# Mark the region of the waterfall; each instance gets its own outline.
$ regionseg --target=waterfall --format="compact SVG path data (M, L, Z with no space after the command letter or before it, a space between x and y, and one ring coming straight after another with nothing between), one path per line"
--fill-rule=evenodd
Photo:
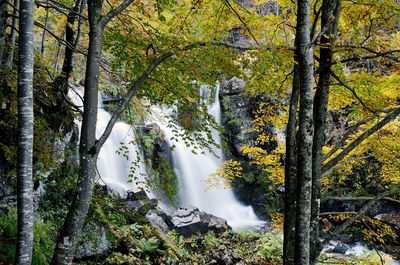
M141 188L145 188L145 179L146 173L140 151L137 146L136 141L136 133L133 127L126 123L118 121L115 125L109 137L101 149L97 161L97 166L99 178L99 182L105 184L115 192L124 197L127 190L137 191ZM104 131L111 117L110 113L105 110L103 105L100 93L99 98L96 133L96 138L100 137ZM72 102L82 110L83 108L82 100L83 96L83 87L78 87L72 86L68 94ZM75 121L79 126L79 131L81 126L81 120Z
M236 230L260 226L266 223L257 218L251 206L247 206L238 201L230 188L211 188L206 191L207 185L206 180L210 174L215 173L217 169L222 167L223 159L222 149L217 149L213 150L218 157L210 152L206 152L206 154L192 154L192 147L187 147L182 139L177 138L172 128L167 126L169 120L168 111L153 108L159 118L160 115L165 117L157 122L166 135L170 145L175 147L172 152L173 166L179 182L179 200L182 206L193 206L197 207L202 211L224 218L232 228ZM221 111L218 94L220 92L218 83L215 88L216 92L215 100L208 106L208 111L220 125L221 121ZM200 95L207 99L209 98L211 89L204 85L200 87ZM221 139L218 132L214 130L212 134L214 140L221 146Z

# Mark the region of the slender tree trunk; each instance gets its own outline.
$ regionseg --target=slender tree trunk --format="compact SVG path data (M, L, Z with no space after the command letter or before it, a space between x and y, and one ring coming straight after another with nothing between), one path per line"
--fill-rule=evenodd
M78 33L76 39L74 37L74 31L73 26L78 12L82 13L83 4L83 0L77 0L72 10L68 13L66 27L65 36L65 40L67 44L65 48L64 58L61 73L55 80L53 83L53 89L55 92L57 101L55 106L56 110L61 112L66 110L64 98L67 93L69 88L68 83L73 70L73 60L75 49L78 43L80 35L80 22L78 28ZM58 124L57 127L58 127L62 124Z
M44 28L42 34L41 48L41 52L40 52L42 56L44 54L45 44L44 46L45 40L46 31ZM50 9L46 8L46 14L44 27L47 28L48 20L49 10Z
M296 128L297 118L296 120L297 113L299 94L299 83L300 85L298 64L296 63L294 67L292 95L291 96L288 122L286 132L286 147L285 170L285 198L284 221L284 234L283 257L283 265L294 265L295 247L294 249L295 241L296 209L296 182L297 162L296 139Z
M101 55L101 46L103 34L103 30L99 25L101 14L102 0L88 0L90 34L89 35L89 44L86 73L84 100L84 109L79 150L80 154L80 164L79 177L77 185L76 194L62 229L58 237L56 247L51 264L61 264L66 265L72 263L80 232L82 228L90 205L93 189L95 182L95 174L96 162L98 153L95 146L96 142L96 128L98 100L98 86L99 70Z
M5 48L5 40L7 24L8 10L8 5L7 1L3 0L1 0L0 5L0 65L2 61Z
M309 265L309 260L310 228L311 206L312 166L312 151L313 129L313 80L314 72L313 61L314 49L310 39L310 0L299 0L298 5L296 35L296 52L299 63L300 85L299 133L297 151L298 149L297 168L297 208L296 221L295 264L299 264Z
M58 41L58 45L56 58L59 58L61 55L61 49L62 45L60 41ZM55 60L54 66L56 70L56 73L58 73L60 68L60 63L57 61L59 60ZM60 37L62 39L63 39L65 34L63 31Z
M18 228L17 243L15 261L17 265L22 264L30 265L32 257L33 227L33 191L32 168L33 142L33 69L33 62L34 4L34 0L23 0L21 3L21 15L19 21L19 27L20 31L19 36L18 65L18 138L17 181L17 198L18 220Z
M68 81L71 75L73 68L73 61L74 49L78 41L79 36L78 34L76 40L74 37L74 31L73 26L78 12L81 6L82 0L77 0L72 10L68 13L66 26L65 37L66 43L68 44L65 49L65 52L63 64L60 76L57 78L56 82L61 92L65 94L68 92Z
M10 44L10 48L8 58L7 56L6 66L11 69L14 58L15 43L17 30L16 31L18 20L17 18L18 16L19 0L14 0L13 6L14 4L12 23L11 33Z
M322 149L325 143L325 134L327 110L329 94L331 70L332 50L330 47L320 47L320 57L319 78L317 86L317 89L314 100L314 128L313 151L312 189L311 231L311 243L310 247L311 251L311 262L314 263L318 257L322 247L318 237L319 235L319 223L320 201L320 182L322 166ZM334 35L337 31L338 19L340 10L341 2L340 0L323 0L322 6L321 27L322 28L329 24L331 20L335 16L335 22L330 25L321 40L321 44L331 43L334 39Z

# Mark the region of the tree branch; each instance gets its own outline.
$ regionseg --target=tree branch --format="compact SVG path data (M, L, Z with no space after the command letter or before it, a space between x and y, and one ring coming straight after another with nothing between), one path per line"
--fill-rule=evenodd
M357 94L354 89L350 87L341 80L336 74L332 72L331 74L333 78L334 78L343 86L347 89L351 91L353 95L360 103L363 107L372 113L376 113L372 109L367 106Z
M359 211L343 224L335 229L333 233L323 240L322 245L322 246L328 243L328 242L336 237L355 221L371 208L375 203L383 198L387 197L400 192L400 189L396 189L398 190L387 191L375 197L362 207Z
M124 97L119 107L113 114L110 120L107 125L105 130L101 136L96 142L96 151L99 152L101 148L109 136L115 124L118 120L120 116L127 106L141 85L148 77L153 71L156 67L168 58L172 56L174 53L170 52L162 55L153 60L153 61L148 67L144 73L131 85L128 91Z
M342 201L348 201L365 200L371 200L375 198L376 197L370 196L352 197L340 197L334 196L332 197L327 197L321 198L321 202L324 202L329 200ZM386 200L398 203L400 203L400 200L397 200L390 197L385 197L381 199L384 200Z
M400 108L396 108L382 120L372 127L370 128L362 134L351 143L341 152L335 157L330 160L322 167L322 172L323 174L339 162L354 149L363 141L370 136L394 119L400 114Z
M345 145L347 140L353 132L357 129L362 125L367 123L372 120L378 117L378 113L375 113L375 114L365 119L363 119L357 122L357 123L350 127L337 144L334 145L336 146L332 149L326 154L322 156L322 160L323 162L329 158L331 156L337 151Z
M322 37L326 32L331 24L335 21L335 17L333 15L328 22L324 26L321 30L321 31L315 38L312 42L314 45L318 45L320 42Z
M125 0L123 3L116 8L110 11L100 19L99 24L102 29L104 29L108 22L116 16L118 15L126 9L134 0Z
M243 24L246 28L253 39L256 43L258 46L259 44L255 37L252 33L251 30L243 20L238 13L231 5L228 0L225 1L225 2L228 7L233 11L238 18Z
M175 52L168 52L154 59L144 72L130 87L128 91L124 97L119 108L113 113L111 118L107 125L105 130L101 136L96 142L96 151L99 152L101 148L109 136L115 124L123 112L126 108L130 101L134 96L139 88L143 83L149 76L157 66L167 59L177 53ZM254 47L245 47L228 43L215 41L209 42L198 42L193 44L187 45L177 51L178 52L187 51L201 46L212 45L219 46L223 46L228 48L232 48L246 50L252 49ZM270 47L263 47L269 49L291 49L291 47L277 46Z

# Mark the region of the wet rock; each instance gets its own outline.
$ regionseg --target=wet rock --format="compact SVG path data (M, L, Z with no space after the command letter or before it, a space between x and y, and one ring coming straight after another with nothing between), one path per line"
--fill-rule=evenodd
M169 224L171 229L175 230L180 234L186 237L188 237L198 232L202 233L206 233L211 230L218 234L223 232L229 227L224 219L199 211L199 209L194 207L187 207L183 208L180 208L170 216Z
M343 243L339 242L333 249L333 253L334 252L342 254L345 254L349 248L345 245Z
M149 211L145 216L148 221L156 227L160 229L163 233L167 234L170 230L168 226L162 217L158 215L154 212L153 211Z
M146 191L137 191L139 192L128 191L126 201L127 199L127 203L128 207L143 214L144 215L151 209L155 208L158 204L158 200L154 199L149 199L149 198L145 192Z
M127 197L126 200L128 201L145 200L149 200L149 199L145 191L141 190L136 192L132 191L128 191L127 193Z

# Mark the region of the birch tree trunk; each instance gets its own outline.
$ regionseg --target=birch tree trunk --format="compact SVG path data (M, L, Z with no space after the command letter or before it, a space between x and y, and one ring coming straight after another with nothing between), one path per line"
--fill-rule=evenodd
M299 64L300 86L300 101L299 118L297 170L297 203L296 226L295 259L295 264L299 264L309 265L309 260L311 202L312 170L312 152L313 130L313 81L314 71L313 62L314 48L310 39L310 0L299 0L298 4L296 34L296 53Z
M33 230L33 191L32 168L33 142L33 69L33 62L34 0L22 0L20 4L21 8L19 23L19 30L18 71L18 136L17 169L17 200L18 222L18 230L15 263L18 265L27 265L31 264L32 254Z
M325 143L325 136L327 109L329 97L329 93L331 72L332 48L328 47L320 47L320 57L319 78L317 86L317 89L314 100L314 128L313 151L312 187L312 199L311 222L311 243L310 247L311 251L311 262L314 263L318 256L322 248L318 237L319 235L319 223L320 201L320 182L322 166L322 149ZM341 0L323 0L322 4L321 27L322 28L329 24L325 34L321 37L321 44L327 44L332 42L337 31L338 21L341 4ZM335 19L334 23L330 23L332 19Z
M11 33L10 44L10 48L6 63L6 66L11 69L14 58L15 43L16 37L16 31L18 20L18 16L19 0L14 0L13 6L14 4L12 23Z

